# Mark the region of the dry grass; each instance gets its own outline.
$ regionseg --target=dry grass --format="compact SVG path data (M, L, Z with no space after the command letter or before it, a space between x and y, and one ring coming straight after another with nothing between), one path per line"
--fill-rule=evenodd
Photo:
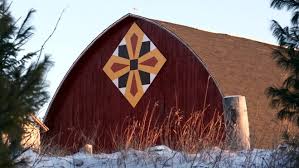
M112 143L112 148L116 151L127 150L129 149L144 150L150 147L161 144L168 146L171 148L189 153L196 153L203 149L208 147L221 146L224 138L224 129L223 116L215 111L213 116L208 121L206 115L206 110L199 111L195 111L189 114L179 110L178 108L172 108L166 117L162 120L156 117L158 106L156 102L152 108L149 107L149 103L144 114L140 120L128 117L119 125L117 125L109 130ZM73 128L70 132L69 137L64 140L66 144L73 141L72 139L80 140L81 144L74 143L72 147L56 146L54 142L54 138L60 137L60 134L57 134L50 139L43 141L41 152L50 155L62 156L70 154L70 148L79 149L86 144L90 144L94 146L96 152L107 152L102 142L99 142L99 131L101 131L101 124L98 124L93 127L94 133L90 136L85 133L90 131L85 131L79 128Z
M224 137L224 130L223 117L216 112L214 112L213 116L209 121L206 117L206 110L193 112L188 116L184 115L184 113L179 110L174 108L169 114L166 121L163 125L164 134L162 135L163 139L163 144L170 146L185 152L192 153L196 153L204 148L215 146L222 146L222 141Z
M287 161L286 151L276 150L268 154L264 151L254 150L243 151L236 153L232 152L232 155L242 155L242 161L234 160L234 156L230 156L231 154L222 148L224 144L225 129L223 116L215 110L212 117L207 114L207 110L195 111L187 113L177 108L173 107L168 114L162 121L155 117L156 112L158 108L157 102L151 109L148 105L144 114L141 119L126 118L122 124L110 130L113 147L116 151L121 151L121 155L117 159L117 165L111 159L111 165L114 165L126 167L126 163L137 162L137 164L154 165L154 167L169 167L176 166L177 161L194 168L203 162L212 167L232 167L238 162L237 166L244 167L257 167L257 165L264 167L291 167L293 161ZM35 166L46 156L43 154L54 156L63 156L70 153L64 147L54 147L48 142L41 152L40 156L36 162ZM174 151L173 155L168 157L158 155L153 151L147 149L158 144L162 144L179 151ZM85 135L83 130L77 129L75 136L81 139L83 143L91 143L94 145L102 145L95 141L97 137L97 133L92 136ZM135 154L127 151L130 149L135 149L139 151ZM101 130L99 125L95 125L95 131ZM97 150L97 152L108 152L104 150ZM146 153L140 154L144 149ZM221 148L210 148L217 146ZM104 163L107 165L110 163Z
M224 129L223 116L215 111L213 117L207 121L206 114L206 110L193 112L188 116L177 108L172 108L168 115L162 122L158 122L157 119L154 120L153 116L158 105L157 102L151 110L147 107L145 114L141 120L131 120L127 118L124 122L122 126L110 131L114 148L120 150L126 150L130 148L141 150L148 148L157 144L162 144L178 150L184 151L190 153L195 153L204 148L214 146L221 146L224 138Z
M153 120L153 116L157 106L157 104L156 103L152 109L153 110L149 110L149 105L147 106L146 111L142 119L143 120L133 120L128 118L123 122L121 128L117 127L113 130L111 129L110 133L113 145L113 148L120 150L126 150L130 148L136 149L139 150L143 150L147 148L155 145L161 135L162 131L162 128L158 126L158 124L157 120Z

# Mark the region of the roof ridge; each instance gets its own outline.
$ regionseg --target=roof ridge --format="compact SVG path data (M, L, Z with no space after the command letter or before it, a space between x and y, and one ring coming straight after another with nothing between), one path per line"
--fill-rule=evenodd
M198 28L185 25L177 23L175 23L159 20L153 19L149 19L163 26L163 24L169 24L175 26L179 26L183 28L194 29L192 30L198 31L202 31L200 32L206 33L222 36L226 36L234 38L239 39L255 42L263 44L263 45L267 45L273 47L278 47L278 45L272 44L265 42L259 41L255 39L251 39L246 37L238 36L225 33L214 32L207 30L203 30ZM176 34L175 31L174 33ZM137 14L136 16L138 16Z

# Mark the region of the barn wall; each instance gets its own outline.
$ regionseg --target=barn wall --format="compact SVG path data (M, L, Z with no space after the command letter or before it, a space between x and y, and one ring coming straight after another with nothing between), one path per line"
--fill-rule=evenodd
M174 105L179 108L187 115L194 111L198 111L202 110L204 105L208 107L206 120L208 121L213 115L214 111L222 112L222 97L220 92L215 83L207 71L198 59L186 46L165 30L147 21L131 17L127 17L109 30L90 47L84 54L69 73L63 82L52 103L48 110L48 115L46 116L45 123L50 129L44 136L43 140L51 140L55 144L76 149L91 139L95 138L94 143L101 146L103 148L111 150L111 141L109 134L111 129L121 124L127 117L141 119L148 104L151 108L156 101L159 105L155 117L159 119L166 117ZM110 57L120 41L134 22L137 24L157 47L167 60L154 81L138 103L134 109L130 104L118 90L102 69ZM84 136L80 135L83 131Z

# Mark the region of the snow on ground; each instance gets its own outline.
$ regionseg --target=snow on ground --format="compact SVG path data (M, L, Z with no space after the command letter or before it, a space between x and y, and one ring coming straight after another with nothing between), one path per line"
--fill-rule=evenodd
M31 167L48 167L69 168L73 167L92 168L100 167L107 168L115 167L140 168L173 167L179 168L194 167L202 168L215 167L286 167L286 165L282 165L286 156L275 150L265 150L255 149L248 151L230 152L232 151L222 150L219 148L214 148L207 150L203 150L196 154L188 154L172 150L165 146L156 146L143 151L131 150L118 152L110 154L92 154L78 153L64 157L40 155L30 150L23 154L21 157L29 159Z

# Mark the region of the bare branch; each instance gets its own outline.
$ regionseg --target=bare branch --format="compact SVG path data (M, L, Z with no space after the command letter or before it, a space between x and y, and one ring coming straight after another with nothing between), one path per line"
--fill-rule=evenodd
M65 12L65 7L60 14L60 15L56 23L54 28L51 33L48 37L44 42L41 47L39 51L36 52L39 52L38 59L37 58L37 63L38 63L42 54L44 48L46 44L53 35L55 32L62 17L64 12Z

